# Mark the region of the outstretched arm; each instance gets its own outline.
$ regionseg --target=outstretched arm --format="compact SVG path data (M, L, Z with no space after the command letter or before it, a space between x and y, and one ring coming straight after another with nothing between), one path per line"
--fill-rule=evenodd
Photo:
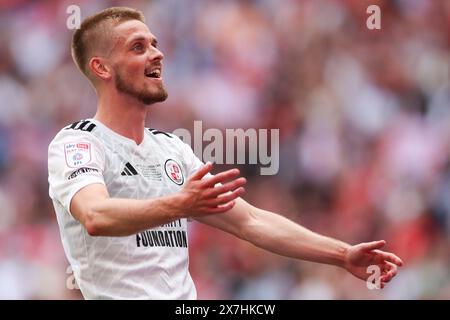
M367 267L371 265L378 265L380 272L381 288L397 274L397 266L404 264L399 257L391 253L378 250L385 245L385 241L378 241L367 243L363 243L353 246L338 240L315 233L288 219L277 214L254 207L239 197L234 207L225 213L212 216L197 217L196 220L230 233L259 247L277 254L289 257L321 263L334 265L344 268L358 278L365 280L371 275L367 273Z

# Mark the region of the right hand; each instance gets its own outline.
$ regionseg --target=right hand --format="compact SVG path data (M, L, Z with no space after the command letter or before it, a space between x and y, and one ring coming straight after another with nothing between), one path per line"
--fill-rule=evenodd
M244 177L237 178L240 173L239 169L231 169L217 174L207 179L201 179L212 170L212 163L208 162L191 176L187 181L180 194L182 210L189 217L195 217L225 212L231 209L235 204L235 199L245 192L243 186L247 182ZM219 182L221 185L216 186Z

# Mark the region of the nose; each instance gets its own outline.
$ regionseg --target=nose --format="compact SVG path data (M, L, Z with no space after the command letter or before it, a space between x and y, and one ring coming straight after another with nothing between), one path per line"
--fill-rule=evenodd
M150 46L149 59L152 61L162 61L164 58L164 54L157 48L153 46Z

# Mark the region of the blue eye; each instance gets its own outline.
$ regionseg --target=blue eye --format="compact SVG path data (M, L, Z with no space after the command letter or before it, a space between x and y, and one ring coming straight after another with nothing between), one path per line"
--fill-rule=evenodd
M143 45L139 43L140 44L136 44L133 48L134 51L142 51L143 49Z

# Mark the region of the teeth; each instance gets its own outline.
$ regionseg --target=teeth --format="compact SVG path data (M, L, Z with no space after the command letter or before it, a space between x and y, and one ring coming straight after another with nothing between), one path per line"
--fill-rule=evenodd
M144 74L147 76L157 77L160 77L161 73L161 70L157 69L150 71L148 71Z

